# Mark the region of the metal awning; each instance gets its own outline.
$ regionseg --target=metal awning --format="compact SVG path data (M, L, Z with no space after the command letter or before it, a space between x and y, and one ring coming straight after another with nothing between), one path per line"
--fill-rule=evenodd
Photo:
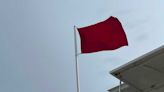
M111 70L111 74L119 79L124 82L138 90L140 92L164 92L164 46L162 46L158 48L136 59L112 71ZM128 92L130 91L125 91ZM133 92L132 90L131 92Z

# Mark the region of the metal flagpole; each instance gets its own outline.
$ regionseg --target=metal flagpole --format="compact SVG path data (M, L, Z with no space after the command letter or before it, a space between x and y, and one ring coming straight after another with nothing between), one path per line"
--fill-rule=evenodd
M78 60L77 47L77 43L76 30L76 26L74 26L74 43L75 47L74 45L75 49L75 61L76 67L75 65L76 69L76 78L77 88L77 92L80 92L80 86L79 73L79 67Z
M119 86L119 92L121 92L121 81L120 79Z

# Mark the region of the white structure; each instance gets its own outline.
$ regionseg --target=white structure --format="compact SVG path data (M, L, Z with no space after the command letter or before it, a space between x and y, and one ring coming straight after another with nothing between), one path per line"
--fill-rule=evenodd
M121 92L164 92L164 46L162 46L158 48L136 59L118 68L111 71L110 73L117 78L125 83L127 83L120 86L121 90ZM113 88L108 91L110 92L118 92L119 88L119 86L114 88Z
M121 92L140 92L137 90L133 87L127 84L122 84L120 87L121 87ZM113 88L107 91L111 92L119 92L119 87L119 86Z

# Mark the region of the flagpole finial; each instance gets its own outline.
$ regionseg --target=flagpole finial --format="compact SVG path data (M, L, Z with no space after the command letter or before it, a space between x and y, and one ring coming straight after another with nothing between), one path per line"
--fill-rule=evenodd
M75 26L74 24L74 28L77 28L76 24Z

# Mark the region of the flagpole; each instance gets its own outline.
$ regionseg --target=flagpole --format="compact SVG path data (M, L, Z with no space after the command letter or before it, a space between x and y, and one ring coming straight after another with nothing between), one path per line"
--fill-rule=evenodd
M74 40L75 54L75 61L76 75L76 82L77 88L77 92L80 92L80 86L79 73L79 67L78 60L77 47L77 43L76 30L76 26L74 26Z

